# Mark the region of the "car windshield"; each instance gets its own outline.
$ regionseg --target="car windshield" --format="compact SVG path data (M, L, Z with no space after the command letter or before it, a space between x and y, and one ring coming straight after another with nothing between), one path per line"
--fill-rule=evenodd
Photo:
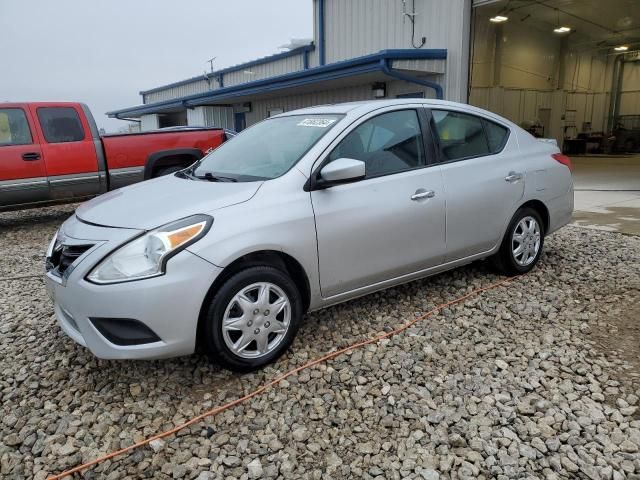
M325 134L334 126L341 117L340 115L293 115L268 119L247 129L200 160L187 174L196 178L213 181L225 181L244 182L273 179L282 175L295 165L306 152Z

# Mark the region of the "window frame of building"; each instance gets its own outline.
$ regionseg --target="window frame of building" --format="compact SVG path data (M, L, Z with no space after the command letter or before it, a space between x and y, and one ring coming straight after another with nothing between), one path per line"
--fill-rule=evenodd
M284 108L273 108L269 109L267 114L267 118L270 118L274 116L279 115L286 112L285 111Z
M82 122L81 116L74 107L60 106L54 106L50 107L41 107L37 108L36 113L45 142L51 144L71 143L84 141L87 137L87 133ZM49 127L46 122L44 122L40 112L50 111L52 110L60 110L71 111L75 117L80 128L82 135L80 138L75 138L72 140L64 140L60 141L56 139L50 139L50 134Z
M395 97L397 99L424 99L425 97L425 92L423 91L416 91L414 92L409 92L397 94Z
M9 110L14 110L19 111L22 115L22 121L23 119L27 129L26 130L29 136L29 141L20 143L8 142L0 142L0 147L6 147L28 145L32 145L34 142L34 138L27 114L23 108L19 107L0 107L0 113ZM10 129L8 133L13 136ZM9 122L8 113L7 115L7 122ZM8 127L10 128L10 123Z
M326 155L316 170L318 172L325 166L331 162L336 160L341 157L331 158L333 154L351 134L369 122L382 116L402 112L410 111L414 113L418 123L417 124L420 136L421 152L420 151L422 163L420 165L410 168L371 176L366 171L366 177L359 181L366 181L372 179L395 175L427 168L433 165L433 154L431 154L431 140L427 137L431 134L428 130L428 125L423 114L424 109L411 106L391 110L387 110L365 118L360 120L358 123L351 126L330 150Z

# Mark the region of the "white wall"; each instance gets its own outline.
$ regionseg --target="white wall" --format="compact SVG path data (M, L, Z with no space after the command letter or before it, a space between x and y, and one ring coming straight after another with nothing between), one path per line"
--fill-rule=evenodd
M545 135L552 135L561 141L565 134L571 137L582 131L584 122L590 122L592 132L607 130L615 57L605 50L585 50L585 38L575 34L563 41L561 36L555 35L549 29L522 22L510 21L498 26L489 22L487 17L476 12L476 21L474 25L473 64L469 103L494 111L518 123L539 119L542 109L550 109L552 121L547 127ZM640 63L626 63L622 89L620 114L640 114ZM495 58L500 62L497 71L495 67Z
M205 126L212 126L234 130L233 111L232 107L204 107L205 121Z
M303 70L304 66L304 54L298 54L278 60L241 69L237 71L225 73L223 81L225 87L281 75L292 72Z
M560 39L539 30L527 28L518 22L507 22L501 25L497 25L489 22L487 17L479 15L474 28L472 87L502 86L507 88L548 89L555 87L556 67L560 52ZM494 72L496 49L500 58L498 72Z
M325 0L325 30L326 64L373 53L386 49L412 49L411 24L408 17L403 14L403 0ZM471 0L416 0L415 33L415 43L420 45L422 36L426 37L425 49L447 49L448 53L446 75L444 79L445 97L451 100L465 101L467 89L468 57L468 45L471 10ZM411 12L412 1L406 1L407 14ZM315 0L316 20L319 1ZM318 41L318 35L316 30L316 45Z
M640 115L640 62L627 62L624 69L623 76L622 91L620 105L620 115Z
M140 118L141 121L140 126L141 131L156 130L159 126L158 114L151 114L149 115L142 115Z
M223 87L226 87L280 75L304 69L304 54L301 53L296 55L230 72L223 74ZM203 76L199 78L194 78L193 81L177 86L169 87L143 95L143 103L148 104L195 94L202 93L220 88L217 77L211 77L207 79Z
M168 88L143 95L143 103L148 104L199 93L203 93L207 91L218 87L218 82L214 79L205 80L203 74L203 77L187 84Z
M252 112L246 114L247 127L268 117L268 111L272 109L281 109L285 112L311 106L352 101L372 100L371 82L361 85L313 92L295 95L291 95L252 102ZM432 89L399 80L387 82L387 98L395 98L397 95L420 92L424 94L425 98L434 98L434 93Z

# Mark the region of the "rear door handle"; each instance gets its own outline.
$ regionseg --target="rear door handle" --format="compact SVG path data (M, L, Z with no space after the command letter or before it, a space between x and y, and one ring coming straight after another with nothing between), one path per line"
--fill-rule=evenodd
M505 181L510 183L514 183L520 180L522 180L523 176L521 173L517 173L513 171L512 171L505 177Z
M25 161L33 161L38 160L42 157L39 153L35 152L28 152L22 154L22 159Z
M423 199L427 199L435 197L435 192L433 191L426 191L422 189L418 189L411 197L411 200L416 201L422 200Z

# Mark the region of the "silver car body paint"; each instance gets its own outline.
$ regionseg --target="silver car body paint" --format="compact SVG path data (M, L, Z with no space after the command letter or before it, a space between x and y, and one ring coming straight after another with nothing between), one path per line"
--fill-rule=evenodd
M246 254L262 251L282 252L296 260L308 276L311 311L394 285L433 274L489 256L498 250L510 219L521 205L532 200L544 203L549 212L548 235L570 221L573 208L573 187L570 171L550 156L560 150L550 143L539 141L511 122L482 109L450 102L416 99L362 102L308 108L280 115L340 114L344 116L285 174L272 180L246 183L191 181L172 176L162 177L108 193L79 206L77 214L62 225L60 233L72 241L95 244L74 263L63 280L48 272L47 286L55 301L56 315L65 332L101 358L161 358L194 352L198 319L209 288L223 269ZM364 120L387 111L425 108L456 110L481 116L508 127L511 135L500 154L435 165L310 192L303 189L306 182L336 145ZM213 216L213 225L207 235L169 260L165 276L111 285L94 285L84 278L110 252L140 234L181 218L202 213ZM163 340L155 343L125 347L112 344L89 323L89 317L135 318L151 328Z

